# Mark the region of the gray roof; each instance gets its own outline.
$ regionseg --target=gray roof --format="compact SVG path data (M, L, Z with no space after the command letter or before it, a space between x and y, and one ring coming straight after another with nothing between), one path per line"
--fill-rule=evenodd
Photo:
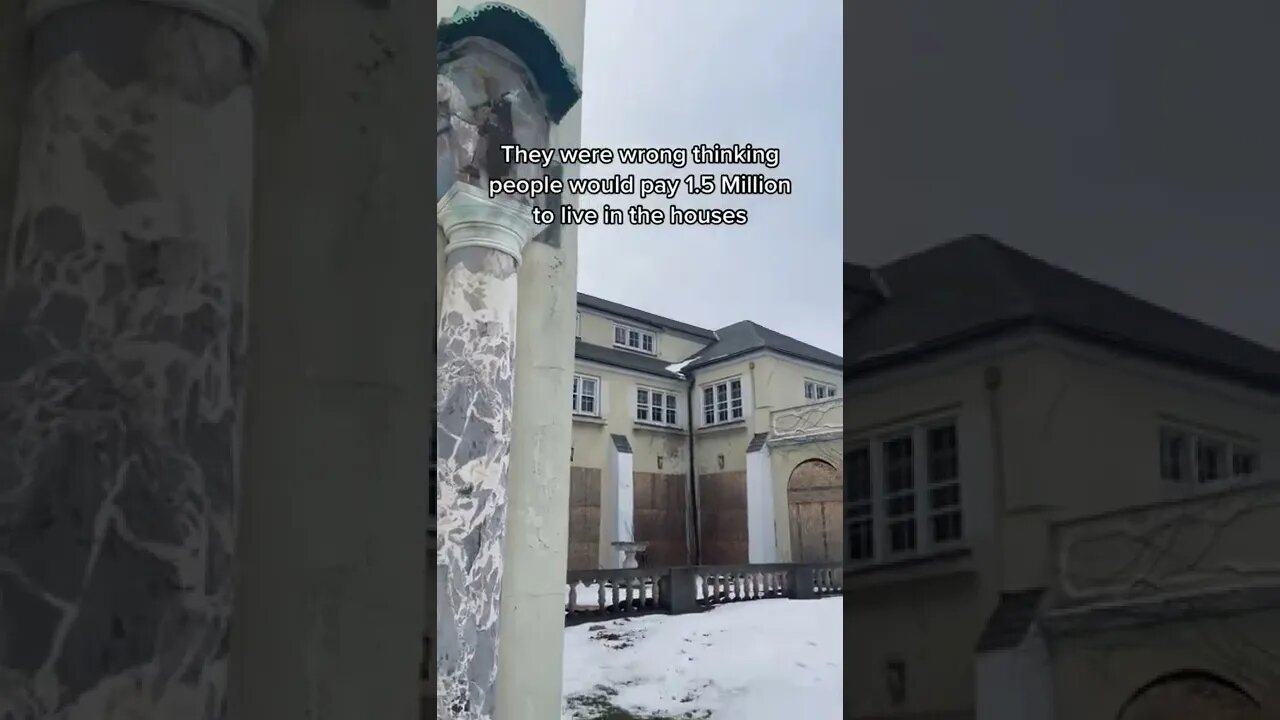
M870 372L1015 330L1043 328L1197 371L1227 377L1252 386L1280 391L1280 352L1178 314L1025 254L986 236L976 235L953 240L878 268L877 273L887 286L889 296L875 307L853 318L845 327L846 373Z
M675 331L712 342L717 338L713 331L695 326L583 293L578 293L577 298L578 307L586 307L652 327Z
M610 436L615 448L620 452L629 454L633 454L632 448L627 437L621 434L611 434Z
M740 321L716 331L717 341L694 355L696 359L686 365L686 369L694 369L741 356L754 351L765 350L826 366L838 371L843 369L843 361L840 356L820 349L750 321Z
M982 653L1017 647L1023 640L1038 614L1041 599L1044 594L1044 588L1032 588L1010 593L1001 593L999 601L989 617L977 642L976 651Z
M658 329L671 330L705 340L708 346L694 354L693 359L684 366L691 369L726 360L758 350L769 350L785 355L842 370L843 362L841 357L749 321L744 321L713 331L680 322L593 296L579 293L577 298L578 306L592 309ZM665 377L680 378L679 374L667 370L669 362L628 351L586 343L578 339L576 353L577 358Z
M577 340L575 348L575 357L580 359L672 379L681 379L680 375L667 369L669 363L665 360L628 351L596 345Z

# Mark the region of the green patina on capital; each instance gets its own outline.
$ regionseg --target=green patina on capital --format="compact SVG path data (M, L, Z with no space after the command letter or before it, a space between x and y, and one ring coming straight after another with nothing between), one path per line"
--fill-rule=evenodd
M496 42L511 51L528 67L545 98L550 120L558 123L581 98L581 90L576 69L568 62L555 39L542 24L522 10L501 2L485 2L471 8L459 7L451 17L440 21L437 30L437 46L439 51L467 37L481 37Z

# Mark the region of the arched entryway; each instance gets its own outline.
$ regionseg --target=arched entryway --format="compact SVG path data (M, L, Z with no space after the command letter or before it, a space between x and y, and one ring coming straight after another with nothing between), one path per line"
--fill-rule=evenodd
M830 463L816 458L800 463L792 472L788 481L787 496L791 543L791 558L793 562L816 562L841 561L843 557L842 533L843 505L843 477L839 470Z
M1162 677L1138 690L1120 711L1117 720L1262 720L1261 707L1250 695L1237 685L1214 674L1198 671L1183 671Z

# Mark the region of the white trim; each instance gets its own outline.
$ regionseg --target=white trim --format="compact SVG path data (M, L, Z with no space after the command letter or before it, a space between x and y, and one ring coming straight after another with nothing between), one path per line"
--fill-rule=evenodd
M700 427L715 427L746 420L749 416L746 380L743 375L738 374L703 383L698 386L697 395L699 406L698 422ZM740 414L734 417L733 410L732 384L737 381L739 388L738 398ZM706 421L707 409L706 392L709 388L713 394L713 422ZM725 411L725 419L719 419L722 403ZM719 391L724 386L723 401Z
M602 380L598 377L575 372L571 381L571 410L574 415L597 418L602 416L601 398L602 394ZM580 392L580 382L587 379L594 383L595 391L593 395L587 395ZM591 397L593 401L593 411L583 411L579 409L581 397Z
M635 540L634 529L634 457L632 453L619 451L616 446L610 443L610 465L616 490L614 497L615 529L616 537L609 541L631 542ZM625 553L610 546L610 556L615 568L625 567Z
M612 339L613 347L649 356L658 357L658 338L660 333L637 326L614 322L612 332ZM636 335L638 346L633 346L626 342L620 343L617 338L619 329L629 341L631 333ZM650 339L651 349L647 350L642 347L646 337Z
M681 421L680 394L676 391L655 387L638 385L633 388L632 399L632 421L638 424L642 424L672 428L678 428L682 427ZM641 408L640 397L641 392L646 394L646 401L644 405L646 418L640 418L640 412ZM651 416L655 409L661 409L663 418L655 421ZM660 406L654 404L653 399L655 395L663 397L663 402ZM672 408L675 412L675 421L670 423L667 419ZM674 401L674 408L668 407L668 401Z
M765 358L770 358L795 365L812 372L825 373L834 376L836 384L843 384L843 368L836 368L811 361L780 353L768 348L762 348L745 354L713 360L709 364L697 367L692 372L696 375L703 372L713 371L719 366L731 365L739 363L744 363ZM693 353L694 357L699 353Z
M1211 374L1193 372L1172 364L1137 356L1097 343L1089 343L1043 329L1027 329L965 348L945 351L928 358L849 377L843 380L845 395L865 394L940 375L1029 351L1044 350L1060 352L1068 358L1153 382L1168 384L1270 412L1280 411L1280 393L1270 393Z
M1161 418L1157 430L1158 476L1162 482L1176 487L1197 488L1216 488L1258 478L1262 471L1261 464L1262 457L1261 443L1238 434L1224 431L1213 431L1198 425ZM1172 436L1180 436L1183 440L1188 441L1179 458L1184 476L1176 479L1167 476L1165 470L1165 440ZM1222 450L1220 473L1217 477L1203 481L1200 476L1201 446L1210 443L1220 445ZM1237 474L1234 466L1237 455L1252 455L1254 467L1249 474Z
M861 566L927 555L950 548L963 546L969 530L962 456L960 445L959 415L951 414L921 419L852 439L847 446L846 455L858 450L865 450L868 456L870 473L870 515L872 531L872 553L870 558L853 559L850 554L853 548L846 546L846 561ZM893 494L893 498L912 498L910 512L893 516L905 522L909 517L914 525L914 547L904 550L891 550L887 502L890 498L885 488L884 448L887 441L909 437L911 453L911 488ZM949 426L955 429L957 477L947 482L933 483L930 479L928 434L930 430ZM934 541L932 522L933 516L958 511L961 523L959 535L940 542ZM957 503L935 510L931 505L931 490L953 486L959 488ZM852 519L846 511L845 545ZM856 504L866 506L869 500L860 500ZM846 500L846 506L855 504Z
M576 321L575 340L580 340L582 337L582 312L577 310L576 315Z
M748 562L753 563L778 563L778 536L771 462L771 453L768 443L764 443L757 451L746 453L747 524L748 528ZM796 551L793 547L792 552L793 559Z
M588 305L578 307L586 307L586 312L616 324L620 324L648 330L657 334L669 334L684 340L698 344L703 348L708 347L716 342L715 337L709 338L693 334L667 325L655 324L620 314L597 309Z
M806 401L813 402L819 402L836 398L839 396L837 383L820 380L808 377L803 378L803 395ZM811 397L810 390L812 386L813 392Z
M649 383L654 383L663 380L675 383L679 383L678 379L665 375L652 374L590 360L575 358L575 371L581 368L598 373L612 373L642 380ZM679 384L674 392L684 392L686 386ZM653 387L662 387L660 384Z

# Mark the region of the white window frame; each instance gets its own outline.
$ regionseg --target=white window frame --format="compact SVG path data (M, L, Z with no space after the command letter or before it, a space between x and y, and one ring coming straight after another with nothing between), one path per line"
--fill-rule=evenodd
M576 415L591 417L600 417L601 409L601 379L596 376L574 373L572 383L572 412ZM590 394L581 392L587 382L593 383L594 391ZM590 397L591 401L591 410L584 410L582 400Z
M722 379L702 385L699 392L703 426L725 425L745 419L745 388L741 375ZM738 397L733 396L734 385L737 385ZM711 394L711 402L708 402L708 390Z
M837 387L835 384L823 381L806 378L804 381L804 396L807 401L821 401L837 397Z
M680 427L680 417L678 396L676 392L666 389L647 386L636 386L635 393L634 418L639 423L672 427ZM660 402L654 403L657 398L661 398ZM658 417L654 420L656 412Z
M1262 454L1258 442L1166 421L1158 428L1158 472L1162 481L1177 486L1202 487L1220 487L1224 484L1255 478L1259 475ZM1216 444L1223 450L1216 477L1208 477L1201 472L1202 448ZM1169 472L1166 461L1166 441L1175 436L1185 441L1182 452L1178 454L1182 477L1173 477ZM1236 470L1237 459L1245 456L1252 457L1252 470L1246 474Z
M870 497L853 500L846 497L845 550L847 562L857 565L870 565L905 558L924 556L950 548L964 546L969 533L960 424L956 416L946 416L898 426L852 441L848 447L846 460L859 451L866 452L870 471ZM910 438L912 487L888 493L886 479L886 448L888 443L900 438ZM932 477L930 432L951 427L955 440L955 475L936 480ZM854 526L864 526L868 521L871 526L871 552L867 557L853 558L849 537ZM908 519L913 523L914 548L894 550L891 546L891 521L899 520L905 523ZM936 537L934 520L945 516L958 518L958 533L941 539ZM910 498L911 512L895 516L888 514L890 500ZM956 489L953 501L944 505L934 506L935 492Z
M613 343L614 347L620 348L648 355L657 355L657 336L655 332L637 327L619 323L615 323L613 327ZM649 347L645 349L646 339Z

